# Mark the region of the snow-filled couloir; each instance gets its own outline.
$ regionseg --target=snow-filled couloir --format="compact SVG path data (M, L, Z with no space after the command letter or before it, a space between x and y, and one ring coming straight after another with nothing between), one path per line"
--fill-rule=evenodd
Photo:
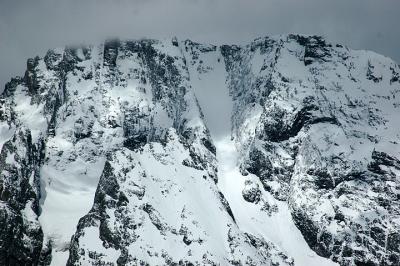
M246 45L209 45L176 40L107 41L102 45L49 50L45 56L28 59L26 75L10 80L0 99L0 265L329 265L398 265L400 261L400 159L400 96L399 66L388 58L366 51L355 51L338 44L331 44L317 36L284 35L257 39Z

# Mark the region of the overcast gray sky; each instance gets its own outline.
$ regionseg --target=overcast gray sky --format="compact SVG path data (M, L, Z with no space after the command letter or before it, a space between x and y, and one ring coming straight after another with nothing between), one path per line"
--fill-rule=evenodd
M146 37L159 38L175 36L179 38L190 38L197 41L216 43L243 43L260 36L287 33L316 34L325 36L328 40L345 44L355 49L369 49L393 58L400 63L400 0L192 0L30 0L0 0L0 91L12 76L23 75L27 58L44 54L48 49L69 44L94 43L111 36L123 38L137 38Z

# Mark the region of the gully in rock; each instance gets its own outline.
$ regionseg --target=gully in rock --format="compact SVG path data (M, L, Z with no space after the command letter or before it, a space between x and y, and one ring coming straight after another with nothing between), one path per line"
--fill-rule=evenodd
M43 56L28 60L26 74L9 81L0 97L0 265L6 265L344 265L400 265L400 126L398 121L400 100L399 67L394 61L372 52L352 50L339 44L332 44L318 36L281 35L259 38L242 45L214 45L177 40L110 40L98 45L50 50Z

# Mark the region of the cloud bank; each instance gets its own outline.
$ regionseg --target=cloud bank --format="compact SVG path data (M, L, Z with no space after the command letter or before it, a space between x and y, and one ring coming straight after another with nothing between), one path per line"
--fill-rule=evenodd
M400 21L399 17L400 1L396 0L233 0L90 0L83 1L75 0L38 0L34 1L12 0L0 0L0 92L11 77L23 74L27 58L43 54L50 48L64 46L68 44L84 44L99 42L108 37L114 37L134 39L143 37L156 38L167 38L174 36L183 39L189 38L198 41L218 44L225 43L243 43L260 36L288 33L316 34L325 36L328 40L345 44L355 49L365 49L372 50L390 57L400 63Z

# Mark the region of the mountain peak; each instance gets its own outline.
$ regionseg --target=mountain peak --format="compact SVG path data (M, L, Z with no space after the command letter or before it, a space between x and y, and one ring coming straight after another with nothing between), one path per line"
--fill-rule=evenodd
M24 76L10 80L0 98L0 264L5 265L268 265L397 265L400 260L399 210L400 136L398 119L400 104L399 66L390 59L369 51L355 51L338 44L331 44L322 37L290 34L255 39L246 45L212 45L174 38L163 40L127 40L111 39L97 45L69 47L49 50L44 57L29 58Z

